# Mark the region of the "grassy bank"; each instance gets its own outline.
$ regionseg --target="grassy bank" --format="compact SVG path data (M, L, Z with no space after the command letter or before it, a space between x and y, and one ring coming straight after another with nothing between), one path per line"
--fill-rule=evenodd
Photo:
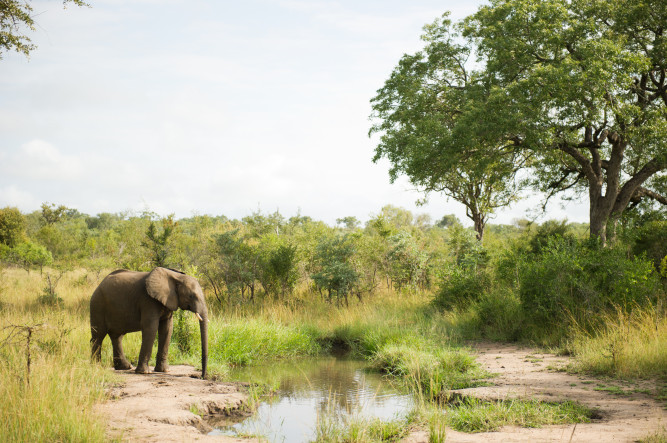
M88 313L89 285L81 271L63 276L58 285L59 302L39 301L39 297L44 296L45 279L38 273L28 275L25 271L12 270L3 272L0 278L0 401L0 441L105 441L105 422L92 412L93 405L103 399L105 386L113 382L113 375L99 366L90 364ZM30 337L30 345L28 349L28 333Z

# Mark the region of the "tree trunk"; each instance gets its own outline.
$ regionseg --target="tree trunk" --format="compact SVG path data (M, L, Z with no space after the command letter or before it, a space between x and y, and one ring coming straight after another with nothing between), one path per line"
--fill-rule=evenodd
M476 235L477 240L481 243L483 239L484 230L485 226L485 219L484 215L476 211L472 213L472 219L474 224L474 228Z

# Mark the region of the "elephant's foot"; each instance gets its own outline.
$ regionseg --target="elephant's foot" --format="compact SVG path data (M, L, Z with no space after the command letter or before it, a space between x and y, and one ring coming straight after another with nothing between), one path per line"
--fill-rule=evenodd
M151 372L150 368L146 365L142 365L144 366L137 366L136 370L135 368L135 373L142 374L147 374L151 373Z
M165 372L163 373L169 372L169 365L166 363L160 363L158 362L155 367L154 370L154 372Z
M129 361L125 360L121 360L119 361L115 361L114 364L114 369L117 370L128 370L132 369L132 366Z

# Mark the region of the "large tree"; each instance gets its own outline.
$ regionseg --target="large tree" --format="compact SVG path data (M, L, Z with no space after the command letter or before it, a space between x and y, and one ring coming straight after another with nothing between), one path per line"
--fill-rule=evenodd
M590 235L605 242L628 204L648 197L666 205L667 201L655 185L660 182L667 167L667 41L664 34L667 29L667 5L664 0L493 0L464 22L464 33L475 50L491 90L487 101L474 103L460 123L484 122L483 139L511 145L520 156L532 156L535 187L552 195L570 189L588 194L590 206Z
M415 170L433 179L460 170L459 158L473 161L464 164L466 170L480 171L480 165L487 165L490 171L507 171L507 165L530 167L533 186L551 196L569 190L588 195L590 206L590 235L606 242L608 225L613 229L625 208L647 198L665 205L667 199L660 191L667 167L667 9L664 0L493 0L453 28L447 19L435 23L429 31L430 45L439 44L441 57L423 59L424 63L447 67L440 70L444 77L429 82L418 95L419 100L435 97L430 101L456 111L448 119L428 108L412 108L410 135L422 125L427 125L438 140L430 146L445 159ZM410 173L404 164L412 165L423 154L406 143L391 152L384 138L375 154L388 156L399 172ZM400 124L391 123L383 136L403 137ZM411 88L402 87L395 90L400 97L413 95ZM476 62L466 64L461 55L467 52L476 56ZM463 43L456 40L452 28L462 32ZM403 112L399 106L391 105L386 112ZM434 174L435 164L442 168ZM408 163L395 162L396 157Z
M3 52L14 51L21 53L28 56L35 47L26 31L35 31L35 14L29 1L21 0L0 0L0 60ZM63 4L72 3L79 6L84 6L88 4L81 0L63 0Z
M484 100L489 91L478 75L467 66L471 53L471 47L461 44L461 39L445 15L443 19L425 27L425 34L421 37L426 43L424 50L412 55L405 55L372 101L374 123L369 134L379 133L380 137L375 153L374 162L386 157L391 162L390 177L392 183L400 175L406 175L412 184L425 193L440 192L465 205L467 216L473 221L478 240L482 240L485 224L496 208L506 206L517 197L515 174L522 162L511 153L504 152L501 145L477 140L473 131L459 131L458 120L471 100Z

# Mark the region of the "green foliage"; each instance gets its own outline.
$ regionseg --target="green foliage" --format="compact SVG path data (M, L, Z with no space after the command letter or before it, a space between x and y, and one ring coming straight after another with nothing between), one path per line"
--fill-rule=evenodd
M298 276L296 272L297 270L297 246L286 244L278 244L275 248L270 251L268 255L268 259L264 264L265 276L264 283L267 290L273 287L275 292L284 298L292 293L296 284ZM267 284L268 280L272 283Z
M218 271L221 275L230 296L243 297L247 288L250 293L250 299L253 299L255 283L259 278L259 250L257 245L246 240L241 236L239 228L219 234L216 235L215 239L218 250Z
M150 263L152 267L168 267L172 266L171 250L172 248L172 237L178 227L178 223L173 220L173 215L171 215L161 220L161 229L157 227L155 222L151 220L148 226L142 246L148 250L150 255Z
M525 315L519 297L514 291L504 288L495 288L494 290L482 293L471 307L476 316L476 328L479 334L483 337L494 340L515 341L519 340L525 332Z
M31 31L35 30L34 14L33 9L28 1L12 0L4 0L0 5L0 60L2 57L2 52L15 51L28 56L36 47L28 36L23 32L26 27ZM81 0L63 0L63 5L70 3L80 6L86 6L87 4Z
M420 287L425 287L428 283L428 268L429 256L410 233L404 230L402 230L388 238L390 246L387 257L389 261L390 268L390 276L398 290L405 288L416 290Z
M47 225L51 225L56 223L62 220L70 209L63 205L56 206L56 204L46 202L41 205L41 215L43 223Z
M632 249L632 254L637 255L646 254L647 258L653 262L656 270L660 270L661 261L667 256L667 221L652 221L634 230L631 234L633 238Z
M516 182L514 178L517 169L512 158L501 155L502 151L492 143L474 141L472 135L457 130L459 118L468 101L484 100L489 91L474 84L475 76L466 62L472 54L471 47L461 43L459 34L445 14L443 19L425 27L425 34L421 37L426 43L424 50L411 55L404 55L384 85L372 100L374 124L369 135L380 134L373 161L386 157L391 164L390 177L392 182L400 175L406 175L413 184L426 193L441 192L466 206L468 217L473 221L478 239L482 239L486 221L496 208L505 206L517 199ZM481 157L476 152L486 152L490 158Z
M13 247L24 240L26 224L23 216L17 208L13 207L6 207L1 209L0 210L0 244Z
M584 322L602 312L619 307L625 310L648 304L657 295L658 287L657 276L650 262L640 258L628 258L625 251L620 248L602 248L593 243L580 244L561 239L552 241L543 250L542 254L532 257L523 264L520 274L520 296L523 308L530 321L537 325L561 325L567 322L573 317Z
M574 242L574 236L569 232L569 228L566 220L559 221L553 220L547 220L544 224L538 225L528 243L530 253L536 254L540 254L544 248L548 246L550 242L556 239L563 239L567 242Z
M43 288L42 293L38 298L38 302L43 305L47 306L56 307L63 307L64 301L62 297L58 295L56 291L58 284L64 274L62 271L60 275L56 276L49 274L45 275L45 280L46 286Z
M310 276L318 289L326 291L330 302L335 300L338 304L343 298L347 304L348 296L355 288L359 280L359 275L356 271L352 263L352 258L355 253L354 246L349 236L335 236L329 238L325 237L321 239L316 248L314 259L314 265L317 272Z
M9 262L17 265L29 271L31 269L37 267L41 269L53 262L53 258L50 252L43 246L30 242L24 242L4 251L5 259Z
M193 324L194 320L190 321L193 317L189 313L180 309L173 313L174 318L173 325L172 340L176 345L180 353L184 355L192 354L196 344L199 340L199 333L197 329Z
M491 286L491 277L487 271L467 270L457 267L453 267L447 278L443 282L433 301L434 305L443 310L450 310L456 308L465 308L476 302L490 290Z
M424 28L424 50L404 56L372 101L375 121L370 133L380 135L374 160L389 159L391 180L402 174L423 191L442 192L464 204L480 238L489 213L516 197L514 176L520 168L531 172L526 183L550 196L569 190L586 193L590 200L590 234L606 242L608 225L612 239L616 223L629 205L650 198L663 203L667 152L663 143L667 135L667 103L661 93L667 85L664 74L667 67L663 30L667 17L662 0L639 2L632 0L571 1L553 0L509 0L492 2L455 25L445 16ZM468 61L476 55L475 64Z
M318 419L315 442L320 443L363 443L394 442L399 441L408 434L409 426L409 420L403 419L399 419L388 421L383 421L379 419L368 419L360 418L342 422L339 420L324 415Z

